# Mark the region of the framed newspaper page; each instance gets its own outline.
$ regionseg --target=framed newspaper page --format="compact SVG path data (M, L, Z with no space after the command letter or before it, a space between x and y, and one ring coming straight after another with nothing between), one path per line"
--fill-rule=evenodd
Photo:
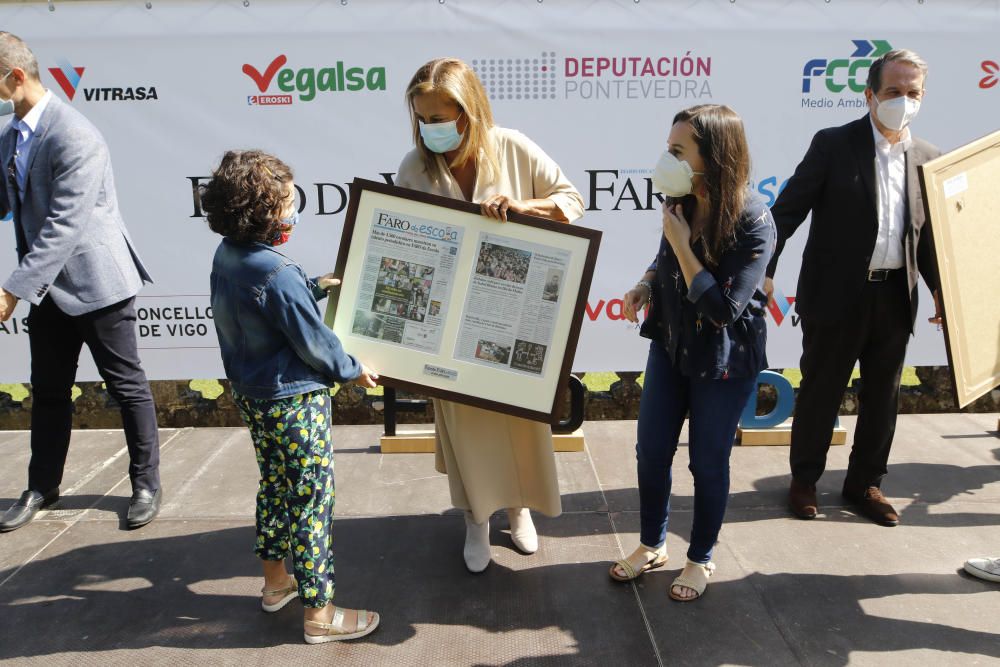
M385 384L440 398L553 424L572 365L601 236L601 231L509 212L506 224L482 216L479 205L357 178L351 185L350 199L335 270L343 284L331 292L326 319L348 351L379 372Z
M1000 170L1000 130L928 162L918 168L925 210L933 230L936 259L940 276L940 298L944 316L945 341L958 405L964 407L1000 384L1000 300L997 289L1000 284Z

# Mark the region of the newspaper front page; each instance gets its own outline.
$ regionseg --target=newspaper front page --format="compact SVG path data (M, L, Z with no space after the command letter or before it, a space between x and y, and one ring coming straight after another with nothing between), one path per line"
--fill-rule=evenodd
M564 280L571 257L570 251L493 234L480 233L476 245L476 255L462 314L454 355L455 359L521 374L540 376L544 373L557 319Z
M438 354L441 346L443 328L454 283L455 268L464 230L383 209L374 209L375 220L368 238L361 281L357 288L356 308L351 328L353 334L415 350Z

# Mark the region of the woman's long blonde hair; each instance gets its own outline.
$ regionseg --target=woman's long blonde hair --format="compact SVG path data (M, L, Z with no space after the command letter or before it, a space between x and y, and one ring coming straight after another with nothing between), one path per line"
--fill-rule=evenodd
M426 147L420 135L419 124L413 105L414 97L430 93L438 93L447 97L459 106L467 121L467 126L457 155L448 167L457 167L480 157L478 177L491 184L500 174L499 162L489 131L494 125L491 108L486 92L474 71L464 62L455 58L440 58L429 61L419 68L412 78L406 90L406 99L411 119L413 139L429 174L437 175L438 165L435 154Z

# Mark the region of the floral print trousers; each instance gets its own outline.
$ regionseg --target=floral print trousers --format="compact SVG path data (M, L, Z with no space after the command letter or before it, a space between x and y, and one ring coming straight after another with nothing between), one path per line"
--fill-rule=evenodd
M305 607L322 608L332 600L334 592L334 564L332 542L332 524L335 502L333 451L331 439L331 415L332 399L327 389L278 399L253 399L234 393L234 399L250 431L261 476L256 505L256 555L263 560L280 561L291 555L300 599Z

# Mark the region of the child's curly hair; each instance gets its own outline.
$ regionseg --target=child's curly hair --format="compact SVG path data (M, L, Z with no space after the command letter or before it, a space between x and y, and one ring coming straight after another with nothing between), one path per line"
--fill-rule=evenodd
M236 241L249 242L257 241L268 242L278 230L281 214L287 205L288 187L293 178L291 167L272 155L258 150L237 151L232 150L226 152L217 169L213 172L211 180L199 187L201 205L210 227L214 232Z

